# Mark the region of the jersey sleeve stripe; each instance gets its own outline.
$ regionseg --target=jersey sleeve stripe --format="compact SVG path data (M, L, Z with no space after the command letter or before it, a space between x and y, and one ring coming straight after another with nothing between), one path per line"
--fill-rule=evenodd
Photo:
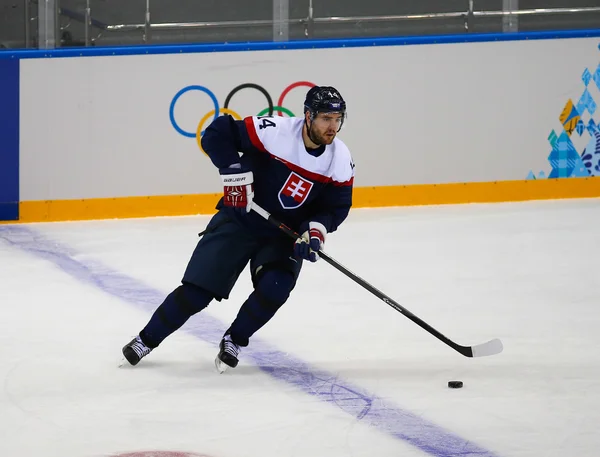
M349 186L353 186L354 177L351 177L350 179L344 182L341 182L333 180L332 183L335 186L340 187Z
M249 137L252 144L258 149L264 152L268 152L258 136L254 123L253 117L246 117L244 120Z

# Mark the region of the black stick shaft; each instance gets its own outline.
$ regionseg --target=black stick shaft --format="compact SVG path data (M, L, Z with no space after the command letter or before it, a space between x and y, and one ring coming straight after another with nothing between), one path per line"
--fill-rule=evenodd
M404 315L425 330L458 352L467 357L473 357L473 351L471 347L459 345L431 326L382 292L360 277L349 270L324 252L319 251L319 256L329 264L396 310ZM267 211L258 206L254 202L252 209L288 235L292 238L297 239L301 236L290 228L270 215Z

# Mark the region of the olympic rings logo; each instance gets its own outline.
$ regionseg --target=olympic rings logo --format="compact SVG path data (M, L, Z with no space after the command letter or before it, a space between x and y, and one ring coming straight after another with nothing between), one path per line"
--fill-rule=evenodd
M208 120L212 118L211 122L221 115L228 114L237 120L242 120L242 116L235 111L229 108L232 98L240 91L246 89L253 89L262 93L266 99L267 107L258 112L256 116L263 116L265 115L272 116L276 111L279 116L287 115L293 117L294 113L283 106L283 102L290 91L298 87L304 86L310 88L315 87L314 83L306 81L298 81L284 88L275 105L271 96L262 86L252 83L245 83L237 86L229 92L224 102L223 107L220 107L218 100L214 93L209 89L203 86L197 85L193 85L185 87L175 94L171 102L169 112L170 120L173 127L178 133L185 137L191 138L195 138L200 150L205 153L201 145L201 138L204 133L204 127ZM205 93L212 101L214 108L201 117L198 124L195 132L190 132L181 128L176 121L174 115L175 108L178 101L184 94L193 91L199 91Z

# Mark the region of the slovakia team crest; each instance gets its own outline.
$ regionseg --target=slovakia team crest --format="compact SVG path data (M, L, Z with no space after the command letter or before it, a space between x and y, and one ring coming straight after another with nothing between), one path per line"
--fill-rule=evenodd
M305 201L313 186L313 183L305 179L294 172L291 172L286 182L279 192L279 200L283 208L288 209L294 209L300 207Z

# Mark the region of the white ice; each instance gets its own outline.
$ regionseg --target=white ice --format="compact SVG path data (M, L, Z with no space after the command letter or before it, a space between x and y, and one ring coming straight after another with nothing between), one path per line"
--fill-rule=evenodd
M326 252L460 345L477 344L498 336L504 343L504 353L474 360L461 356L321 260L315 264L305 264L296 290L274 319L255 335L257 344L280 351L274 370L286 370L286 359L304 362L310 372L326 373L340 385L361 388L381 401L379 426L344 410L342 397L329 402L261 369L253 358L242 355L239 367L219 376L212 366L219 338L202 340L193 331L216 321L215 336L229 325L252 286L245 270L229 301L213 303L135 367L118 368L121 347L146 324L151 312L106 291L106 283L117 274L131 279L121 286L125 295L132 284L167 295L178 283L208 216L0 226L0 457L92 457L126 455L149 456L155 451L215 457L381 457L445 455L442 442L431 452L411 440L435 440L437 435L422 424L431 425L499 457L597 457L600 446L600 306L599 299L600 199L497 204L353 210L347 222L327 239ZM100 273L100 281L84 281L86 265ZM448 380L464 380L464 389L448 389ZM387 413L394 409L414 418L400 419Z

